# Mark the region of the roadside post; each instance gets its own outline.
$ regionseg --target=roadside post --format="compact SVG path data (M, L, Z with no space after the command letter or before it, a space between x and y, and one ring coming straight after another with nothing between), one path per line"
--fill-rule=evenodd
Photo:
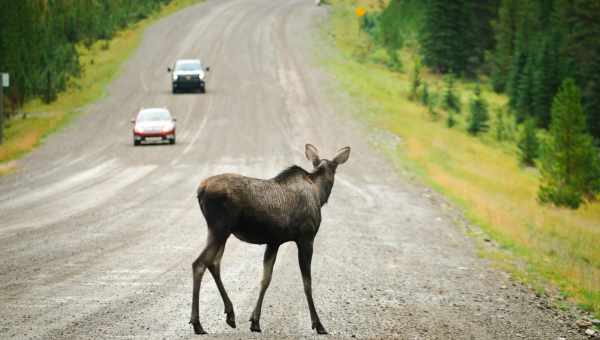
M355 8L355 13L357 17L358 19L359 17L358 30L358 35L356 36L360 36L361 30L361 24L360 20L361 18L362 20L366 13L366 9L364 8L365 7L359 6Z
M3 97L3 93L4 87L8 87L9 85L9 74L7 73L0 73L0 83L0 135L0 144L3 144L4 138L4 114Z

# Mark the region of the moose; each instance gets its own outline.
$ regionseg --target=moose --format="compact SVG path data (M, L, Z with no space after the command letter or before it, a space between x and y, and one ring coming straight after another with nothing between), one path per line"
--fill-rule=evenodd
M350 147L341 148L332 160L318 158L318 149L308 143L305 147L305 154L308 160L312 162L313 170L309 172L298 166L291 166L271 179L256 179L234 174L222 174L210 177L202 181L197 191L197 198L208 227L206 246L192 265L193 279L193 297L190 323L196 334L206 334L199 320L199 294L202 278L206 268L212 274L224 304L227 324L232 328L236 327L233 305L226 292L220 277L220 263L228 237L232 234L242 241L254 244L266 244L263 262L263 273L258 300L250 319L252 332L261 332L260 323L261 307L265 293L270 283L273 269L279 246L285 242L294 241L298 249L298 259L313 328L320 334L328 334L318 317L313 301L311 282L311 262L313 254L313 243L321 222L321 207L328 201L333 185L337 166L346 162L350 153Z

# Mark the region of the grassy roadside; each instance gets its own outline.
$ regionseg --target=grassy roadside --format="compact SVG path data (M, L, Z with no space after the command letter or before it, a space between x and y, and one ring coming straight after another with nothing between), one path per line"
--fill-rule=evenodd
M323 61L338 81L338 85L352 97L357 107L356 114L372 126L389 131L401 137L404 142L399 149L386 152L399 166L413 173L457 204L471 222L478 225L500 245L499 251L482 251L483 255L495 259L496 263L512 273L515 277L541 290L559 288L561 293L554 296L558 305L563 305L562 298L576 302L579 306L600 316L600 203L585 206L576 211L540 205L536 200L539 176L535 169L525 169L519 166L513 146L497 142L489 134L477 138L467 135L463 124L451 129L446 127L443 116L437 122L430 119L425 107L408 99L410 88L410 74L413 63L410 53L403 54L404 73L392 72L383 66L366 61L361 63L356 61L356 52L365 42L360 36L353 6L359 3L368 6L377 1L361 0L357 1L333 0L332 15L327 29L340 53ZM464 103L468 100L474 85L458 81L457 86ZM424 78L434 91L440 92L442 80L437 75L425 74ZM492 105L501 105L506 99L484 89L484 96Z
M147 27L159 19L167 16L187 6L200 2L202 0L174 0L153 15L116 34L112 40L95 42L88 50L82 45L78 47L83 73L81 78L72 79L67 90L59 95L56 101L49 104L44 104L38 99L26 103L23 108L23 112L31 113L25 118L19 115L6 122L5 135L5 142L0 147L0 176L16 169L16 160L29 152L42 143L44 138L64 126L81 111L83 107L97 100L105 95L105 88L118 73L122 64L138 47L144 32ZM93 67L88 66L93 63Z

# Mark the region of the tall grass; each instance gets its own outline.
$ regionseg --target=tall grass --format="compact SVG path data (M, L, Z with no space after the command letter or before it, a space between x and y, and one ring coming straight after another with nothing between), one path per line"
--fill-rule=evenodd
M463 124L449 130L441 119L435 122L428 118L427 108L408 99L410 88L410 67L401 73L391 71L383 66L367 62L357 62L353 57L356 48L358 21L351 10L356 3L372 3L373 1L353 1L335 0L334 4L330 25L326 28L333 33L335 44L341 53L325 61L327 67L340 82L340 87L348 91L358 106L357 114L372 125L399 135L404 141L402 149L390 155L403 167L408 167L426 182L450 198L461 207L467 217L490 235L501 247L500 252L485 254L496 259L498 264L508 269L518 278L539 288L559 287L563 295L600 317L600 203L589 204L576 211L538 204L536 197L540 177L536 169L520 167L513 146L495 141L491 132L477 138L468 135ZM502 106L507 100L484 87L483 94L492 107ZM441 93L443 79L436 75L426 74L422 77L430 84L430 90ZM459 82L457 88L464 104L469 97L474 84ZM406 66L413 65L411 51L404 51L403 62Z

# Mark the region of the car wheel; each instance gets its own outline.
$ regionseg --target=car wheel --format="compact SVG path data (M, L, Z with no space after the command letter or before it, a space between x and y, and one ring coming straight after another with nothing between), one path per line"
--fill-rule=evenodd
M177 93L177 89L173 86L172 88L172 92L173 94Z
M139 146L140 145L140 141L139 140L135 140L135 138L133 142L134 146Z
M169 140L170 145L171 144L175 144L176 143L176 139L174 136L173 138Z
M204 86L200 88L200 93L204 94L205 92L206 94L206 89Z

